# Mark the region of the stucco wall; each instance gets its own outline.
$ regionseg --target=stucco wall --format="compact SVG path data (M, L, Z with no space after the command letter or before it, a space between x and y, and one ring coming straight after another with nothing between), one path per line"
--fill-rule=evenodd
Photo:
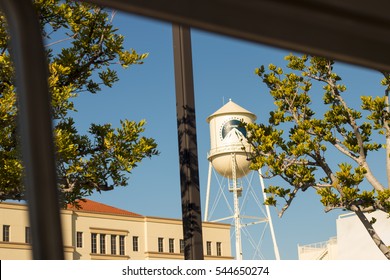
M384 260L386 259L374 243L364 227L356 215L342 215L337 220L338 257L337 258L341 260L344 259L350 260L365 259L380 259ZM386 244L390 244L390 219L387 218L387 214L378 210L377 212L365 215L370 221L373 216L378 220L372 225Z
M183 255L180 251L180 239L183 239L181 220L167 218L136 216L136 217L106 213L66 210L61 210L61 217L63 233L65 259L78 259L82 260L101 259L183 259ZM25 229L28 225L27 209L25 205L6 203L0 203L0 226L10 225L10 242L0 242L0 259L31 259L31 245L25 243ZM230 225L214 223L203 223L204 250L206 255L206 241L212 241L212 254L205 259L232 259L230 245ZM97 253L91 253L91 233L97 233ZM119 255L119 236L125 236L125 255ZM111 255L111 235L116 235L116 255ZM105 235L105 254L100 254L100 234ZM164 252L158 252L158 238L164 238ZM222 242L222 255L217 257L216 248L216 242ZM82 232L82 247L77 247L76 238L78 232ZM133 236L138 236L138 251L133 251ZM169 252L169 239L174 239L174 253Z

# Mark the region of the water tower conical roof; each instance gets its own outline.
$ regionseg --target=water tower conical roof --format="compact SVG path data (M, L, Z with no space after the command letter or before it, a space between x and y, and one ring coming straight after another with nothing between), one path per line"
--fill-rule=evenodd
M212 118L216 116L222 115L235 114L240 114L249 115L250 118L254 120L252 121L256 120L256 115L233 102L230 98L228 103L227 103L222 107L207 118L206 121L209 123Z

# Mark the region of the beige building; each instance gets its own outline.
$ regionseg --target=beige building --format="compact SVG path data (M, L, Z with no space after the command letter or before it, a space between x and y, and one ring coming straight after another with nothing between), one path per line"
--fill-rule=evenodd
M90 200L80 203L81 209L70 208L61 211L65 258L71 260L112 259L124 260L131 259L137 260L160 259L183 259L183 243L182 224L181 220L167 218L143 216L132 212L120 209ZM27 209L26 205L10 203L0 203L0 224L2 228L0 239L0 259L31 259L31 240ZM206 260L226 260L231 259L230 232L230 225L218 223L203 222L204 255Z

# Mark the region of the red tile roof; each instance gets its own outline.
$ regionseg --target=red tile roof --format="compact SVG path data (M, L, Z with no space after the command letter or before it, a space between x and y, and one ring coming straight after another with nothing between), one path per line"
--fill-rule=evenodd
M87 199L84 199L84 201L80 200L79 202L78 200L78 208L70 204L67 205L67 209L76 211L96 213L111 214L136 217L142 217L142 215L136 213L121 209L101 203Z

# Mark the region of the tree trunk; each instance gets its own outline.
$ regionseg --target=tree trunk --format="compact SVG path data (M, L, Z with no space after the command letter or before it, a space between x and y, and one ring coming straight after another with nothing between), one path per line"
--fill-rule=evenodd
M371 237L375 244L384 255L386 258L390 260L390 250L378 235L370 222L364 214L360 209L358 209L354 211L364 226Z

